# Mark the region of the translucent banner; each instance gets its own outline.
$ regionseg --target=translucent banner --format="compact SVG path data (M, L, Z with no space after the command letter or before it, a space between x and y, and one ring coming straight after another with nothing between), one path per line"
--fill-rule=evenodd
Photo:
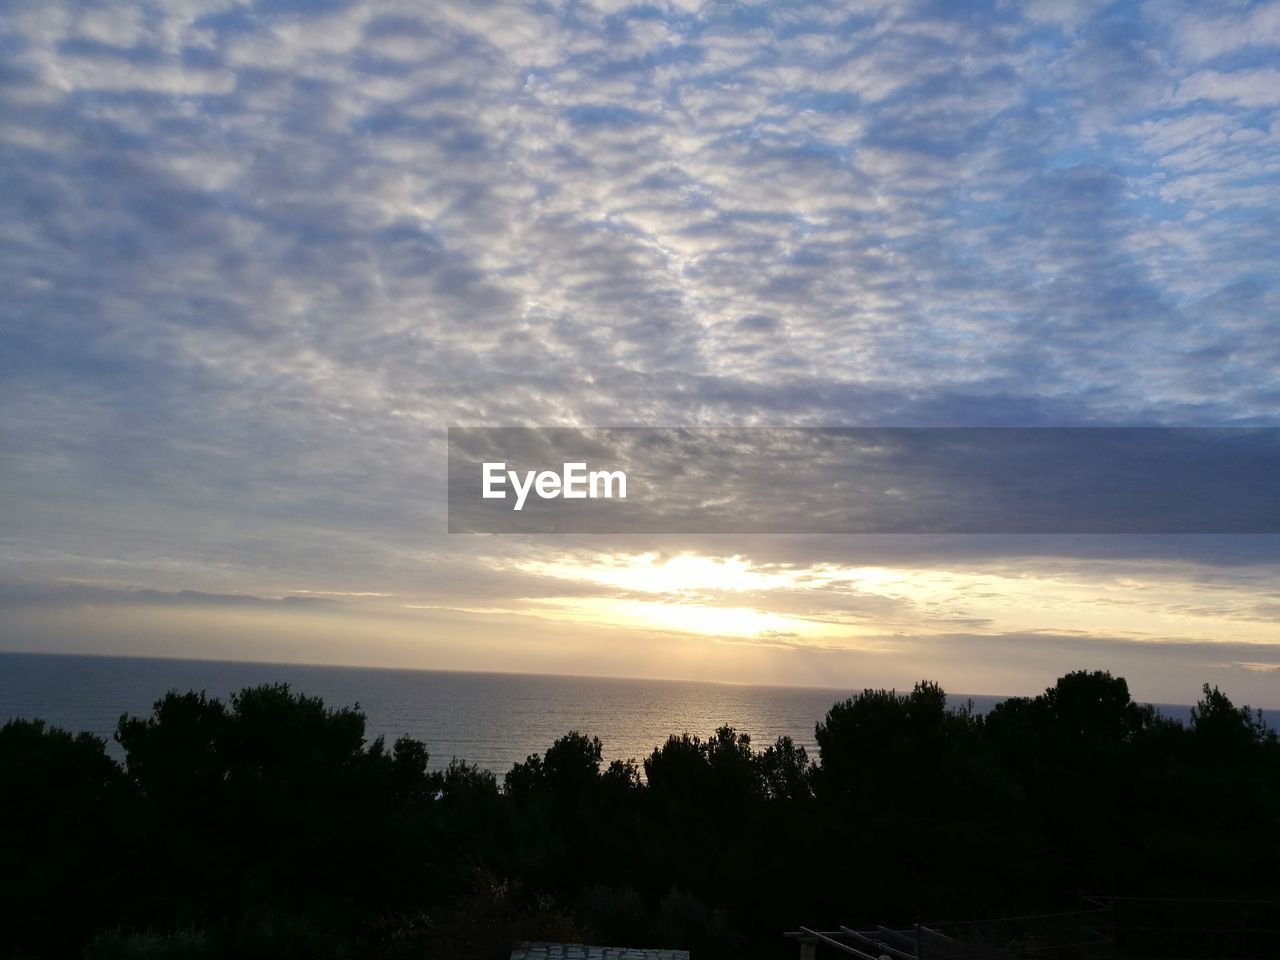
M448 525L450 533L1280 533L1280 428L646 428L449 428Z

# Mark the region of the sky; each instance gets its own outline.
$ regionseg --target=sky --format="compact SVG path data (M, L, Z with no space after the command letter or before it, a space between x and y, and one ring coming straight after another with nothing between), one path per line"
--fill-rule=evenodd
M1206 680L1254 706L1280 707L1280 539L1273 536L447 535L445 429L450 426L1280 426L1280 3L1263 3L621 3L195 2L113 3L1 0L0 23L0 649L681 678L859 688L934 679L956 693L1034 693L1071 668L1113 669L1144 699L1190 703Z

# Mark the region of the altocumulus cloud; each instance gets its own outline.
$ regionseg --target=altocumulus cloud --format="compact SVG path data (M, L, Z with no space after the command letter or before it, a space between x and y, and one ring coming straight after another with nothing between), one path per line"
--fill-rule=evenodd
M443 541L443 424L563 424L1276 424L1280 390L1278 55L1280 6L1107 3L597 4L189 2L88 4L11 0L0 23L0 283L4 578L17 581L75 578L124 587L278 596L304 590L438 592L480 590L492 547ZM1255 542L1243 567L1275 563Z

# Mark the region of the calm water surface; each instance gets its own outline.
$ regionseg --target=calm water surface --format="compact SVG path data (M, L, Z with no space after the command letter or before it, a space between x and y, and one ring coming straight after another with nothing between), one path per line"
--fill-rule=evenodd
M813 729L832 704L855 690L731 685L715 683L359 668L256 663L0 653L0 723L12 717L36 717L73 731L88 731L107 739L114 755L120 755L111 737L121 714L147 715L156 699L169 690L199 690L221 698L248 685L285 681L298 691L322 697L329 706L359 705L368 716L368 736L384 736L389 742L406 733L426 743L437 768L457 756L500 774L572 729L601 737L606 758L642 758L670 734L686 732L704 737L724 723L749 734L759 748L786 734L814 753ZM1002 698L974 696L975 707L982 712ZM1185 719L1186 707L1161 707L1166 714ZM1269 711L1269 721L1276 726L1276 711Z

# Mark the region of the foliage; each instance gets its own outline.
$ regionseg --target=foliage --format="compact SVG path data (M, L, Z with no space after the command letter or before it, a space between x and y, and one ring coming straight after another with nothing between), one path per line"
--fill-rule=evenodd
M12 719L0 733L0 958L82 956L91 960L239 957L503 957L517 939L550 939L693 947L700 958L770 956L785 948L778 934L799 924L909 922L922 913L979 916L1058 906L1081 890L1232 897L1280 895L1280 744L1258 715L1207 685L1186 728L1133 701L1124 679L1081 670L1062 677L1039 697L1008 699L985 716L950 707L939 685L923 681L907 693L870 689L833 705L816 728L817 758L784 736L759 751L747 734L723 726L708 737L674 734L642 760L608 760L599 739L573 731L498 778L458 759L434 770L426 746L415 739L368 740L360 708L335 708L278 684L245 689L225 702L195 692L166 694L147 717L122 717L116 734L125 762L113 761L102 740Z

